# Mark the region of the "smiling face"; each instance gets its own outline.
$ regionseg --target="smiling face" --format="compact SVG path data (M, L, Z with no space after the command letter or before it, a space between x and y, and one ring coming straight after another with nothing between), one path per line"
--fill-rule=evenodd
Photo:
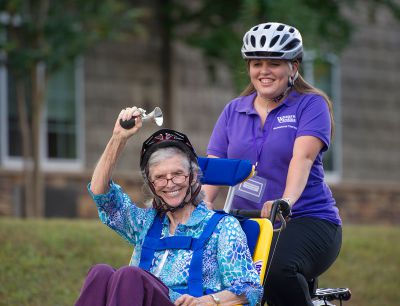
M284 60L268 59L255 59L249 61L249 74L251 82L255 88L258 95L264 99L272 99L278 96L283 93L288 86L288 81L289 77L294 75L297 70L297 63L293 63L293 69L290 68L288 61Z
M189 162L187 156L182 153L180 154L176 154L172 156L168 156L160 161L155 163L149 167L149 177L150 183L152 183L157 196L161 197L166 203L173 207L179 206L185 198L189 185ZM166 185L160 184L163 179L167 179ZM186 175L186 178L181 177ZM173 177L176 177L173 182Z

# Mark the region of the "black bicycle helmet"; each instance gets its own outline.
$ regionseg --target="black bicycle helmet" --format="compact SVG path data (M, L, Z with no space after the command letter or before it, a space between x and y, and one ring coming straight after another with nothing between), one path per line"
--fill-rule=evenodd
M142 171L144 170L152 153L154 153L157 149L161 148L170 147L176 147L178 148L189 156L190 160L198 164L197 159L197 155L193 147L188 138L185 134L169 129L161 129L152 134L148 139L144 141L142 146L140 160L140 167Z

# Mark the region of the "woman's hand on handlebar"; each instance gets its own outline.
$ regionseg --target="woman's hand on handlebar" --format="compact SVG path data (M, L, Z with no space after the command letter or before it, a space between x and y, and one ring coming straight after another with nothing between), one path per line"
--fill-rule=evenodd
M137 133L138 131L142 126L142 120L140 116L141 114L137 107L133 106L134 107L128 107L124 109L122 109L115 123L113 134L114 136L118 136L126 139ZM133 117L135 117L135 124L133 128L127 129L123 128L120 123L120 120L126 121L132 118Z
M273 201L266 201L263 205L262 209L261 210L261 217L264 218L269 218L270 216L273 203Z
M271 218L271 210L272 212L273 206L275 210L272 213L272 214L279 213L284 217L282 218L287 218L291 213L291 203L290 199L286 198L280 198L282 199L277 199L273 201L266 201L263 206L261 210L261 217L270 218ZM272 217L276 217L277 216L272 216Z

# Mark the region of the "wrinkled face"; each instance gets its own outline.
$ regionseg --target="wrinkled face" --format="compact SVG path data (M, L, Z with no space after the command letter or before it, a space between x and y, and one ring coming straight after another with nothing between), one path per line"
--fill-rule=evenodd
M290 68L288 61L284 60L266 59L255 59L250 61L248 65L249 69L249 74L251 82L254 86L259 96L265 99L272 99L278 96L284 92L288 85L288 81L289 77L294 75L297 68L297 63L293 63L293 69Z
M185 161L181 154L169 157L160 161L149 168L149 178L154 187L156 194L164 200L168 204L173 207L179 206L184 199L189 186L189 177L188 162Z

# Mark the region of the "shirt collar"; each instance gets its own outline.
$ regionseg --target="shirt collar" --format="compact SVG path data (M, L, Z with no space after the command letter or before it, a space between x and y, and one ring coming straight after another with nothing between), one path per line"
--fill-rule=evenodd
M289 106L292 105L297 102L301 94L295 90L294 89L290 91L288 95L285 99L282 104Z
M256 96L256 92L246 96L242 96L238 98L240 100L235 109L236 111L241 113L245 113L248 115L253 114L257 114L257 113L254 107L254 101Z
M207 208L206 204L203 201L199 203L199 204L193 212L190 217L188 221L185 225L189 227L191 226L195 226L203 221L212 211Z
M237 105L235 109L237 112L245 113L248 115L254 114L258 114L255 109L254 106L254 101L256 97L256 92L246 96L242 96L238 98L240 103L237 103ZM296 90L291 90L288 95L284 100L281 105L284 105L289 106L295 103L296 103L297 99L300 95Z
M212 213L212 211L207 208L206 204L203 201L199 203L199 204L192 213L189 219L186 223L187 224L182 224L182 226L191 227L195 226L203 221L208 215ZM168 216L164 216L163 224L165 225L169 225L169 220Z

